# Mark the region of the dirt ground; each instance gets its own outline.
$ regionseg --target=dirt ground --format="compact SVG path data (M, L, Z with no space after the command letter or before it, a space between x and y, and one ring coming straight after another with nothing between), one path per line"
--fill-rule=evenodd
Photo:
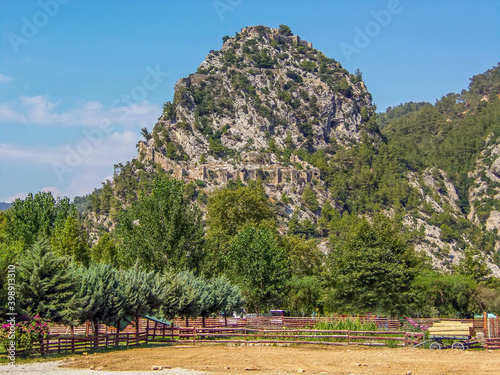
M450 350L436 350L408 348L340 347L297 347L251 346L197 345L195 346L171 346L151 348L140 348L117 352L97 353L86 356L76 355L65 360L63 367L76 368L90 368L108 371L151 371L153 366L161 366L165 368L179 368L203 371L210 375L259 373L260 374L295 374L299 373L312 374L352 375L356 374L385 375L475 375L500 374L500 351Z

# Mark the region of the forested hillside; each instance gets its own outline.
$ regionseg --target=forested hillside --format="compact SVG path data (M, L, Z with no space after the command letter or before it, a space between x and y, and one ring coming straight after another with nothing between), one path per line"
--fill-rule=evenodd
M296 314L361 313L368 312L390 315L465 317L486 310L500 312L500 239L498 231L500 224L500 98L500 65L471 79L470 87L459 94L448 94L435 103L407 103L378 114L359 70L353 75L282 25L277 30L262 26L244 28L233 37L224 36L222 49L211 51L195 73L176 82L173 102L167 102L153 130L143 129L137 159L115 166L113 180L74 202L55 199L48 193L39 193L15 202L9 210L0 213L0 244L3 264L48 252L65 264L71 264L80 275L98 275L100 266L125 274L134 269L155 274L164 286L187 279L225 286L235 305L243 303L247 311L265 312L272 308L285 308ZM194 316L199 310L184 311L179 307L174 312L155 308L157 314ZM23 280L26 298L30 297L30 280Z
M447 202L439 216L432 218L428 222L441 229L441 238L456 240L463 247L470 245L491 255L496 263L499 264L499 239L497 230L499 222L498 178L497 159L500 130L500 65L472 78L468 90L464 90L459 94L448 94L444 96L433 105L429 103L408 103L388 110L378 116L380 128L388 143L394 145L405 161L407 168L414 173L424 177L430 173L436 181L422 181L418 184L423 188L435 187L438 193L452 190L453 200Z

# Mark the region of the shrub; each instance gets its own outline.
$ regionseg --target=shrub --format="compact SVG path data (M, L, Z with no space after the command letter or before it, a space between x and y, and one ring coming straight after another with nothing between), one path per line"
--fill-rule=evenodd
M279 30L278 32L280 35L289 36L293 35L289 26L282 24L279 25Z
M11 331L11 323L3 324L0 328L0 341L6 350L10 346L10 342L13 341L16 343L16 350L22 349L25 350L25 354L30 354L34 343L39 341L47 336L49 331L48 326L48 321L37 315L30 317L23 317L24 319L16 323L15 324L15 331ZM12 332L14 336L13 338Z

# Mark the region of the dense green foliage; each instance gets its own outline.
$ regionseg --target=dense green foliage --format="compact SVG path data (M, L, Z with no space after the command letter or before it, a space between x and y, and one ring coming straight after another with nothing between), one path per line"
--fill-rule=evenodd
M74 296L74 292L79 281L75 271L72 267L68 267L68 262L63 259L52 252L46 239L42 239L34 244L23 259L17 270L18 273L17 282L19 286L19 295L20 297L18 306L22 311L24 310L30 315L39 315L54 322L66 324L71 322L73 313L69 308L70 302Z
M193 269L198 263L201 257L203 238L203 228L201 220L201 213L197 207L191 205L189 200L184 195L184 184L180 181L159 176L155 181L151 194L123 213L121 217L121 223L120 234L122 241L120 260L123 264L130 267L137 261L143 267L157 271L168 269L181 270L187 267Z
M64 225L68 217L76 217L76 211L70 203L69 198L59 199L54 199L51 193L40 192L34 195L30 193L25 200L16 199L9 210L5 211L5 242L11 244L19 241L26 250L39 239L46 237L51 237L55 231Z
M245 225L250 223L254 224L266 220L272 220L274 216L271 205L266 196L265 191L262 185L256 184L255 186L241 187L234 190L230 188L226 188L216 192L211 196L207 206L208 210L207 223L211 232L222 233L229 236L233 236Z
M256 153L264 165L269 159L297 169L319 168L322 180L289 186L295 196L287 197L287 190L274 185L280 199L270 200L264 186L272 180L268 171L257 169L257 181L231 181L220 190L208 180L179 181L153 162L134 161L115 165L114 177L86 197L56 199L49 193L39 193L14 202L11 208L0 214L0 267L16 264L19 270L20 313L38 313L53 321L74 324L90 319L97 329L99 322L117 326L121 320L152 314L165 318L230 315L244 306L250 312L263 312L279 307L301 315L317 313L366 313L442 317L468 317L483 310L500 312L500 283L485 266L485 255L494 255L498 232L486 230L484 223L494 209L500 211L497 195L500 184L493 182L486 188L489 198L472 202L468 194L478 177L471 177L479 156L491 165L495 156L484 150L500 138L500 66L473 78L467 91L446 95L434 104L410 102L377 114L367 98L360 71L350 76L338 63L301 42L283 43L293 35L289 27L281 24L277 36L261 47L267 29L257 27L255 38L224 39L225 49L209 54L222 57L218 66L200 68L195 76L178 83L173 102L165 103L162 117L150 134L145 127L140 131L158 153L173 161L187 161L188 155L163 126L164 121L174 121L176 126L205 146L200 162L210 158L241 162L241 152L256 151L253 138L245 141L241 151L226 147L222 137L230 133L230 124L218 126L215 117L236 120L235 100L245 100L244 113L250 105L267 125L265 144ZM312 74L336 94L353 100L355 115L360 117L359 142L342 143L328 138L324 149L314 149L315 130L330 117L319 108L317 96L300 88ZM443 258L450 247L463 252L463 259L447 272L433 270L429 261L416 255L414 245L423 243L428 225L436 228L445 247L436 255ZM274 127L288 127L288 120L276 117L270 96L297 121L299 136L290 132L281 142L271 137ZM458 208L443 198L451 181L457 189ZM5 312L5 274L0 272L0 313ZM215 74L228 74L227 88L219 84ZM193 123L179 114L178 107L192 112ZM275 80L273 69L284 68L283 79ZM478 217L476 224L466 218L470 212ZM258 89L253 75L265 82ZM273 87L276 95L267 95ZM486 179L484 170L478 176Z
M231 242L229 256L231 260L229 268L230 277L242 288L248 307L253 311L259 312L265 307L278 306L285 294L286 284L290 274L288 261L285 250L279 245L277 236L270 227L262 226L256 227L248 224L239 231Z
M407 243L400 233L400 229L385 216L378 215L373 220L373 224L369 224L365 219L359 220L349 231L338 245L333 248L329 256L329 270L333 285L333 289L327 302L332 310L354 313L359 312L383 312L396 316L406 311L411 292L411 283L417 271L418 261L413 249Z

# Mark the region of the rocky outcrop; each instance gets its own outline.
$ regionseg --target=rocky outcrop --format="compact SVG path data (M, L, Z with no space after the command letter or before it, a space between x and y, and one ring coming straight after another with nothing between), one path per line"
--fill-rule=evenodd
M494 138L492 135L488 137L486 149L481 152L480 156L476 162L475 168L467 176L475 181L469 191L469 200L471 208L468 219L484 230L500 234L500 138ZM497 241L495 247L497 251L500 249L500 241Z
M309 153L336 147L349 147L363 141L379 144L382 140L376 127L372 126L374 111L370 95L360 78L350 74L336 61L313 49L312 44L292 35L282 35L279 30L261 26L243 28L236 36L226 39L221 50L211 51L195 73L177 81L173 101L165 104L163 113L147 141L138 143L138 160L155 163L178 178L197 183L200 189L210 192L232 180L246 181L260 179L270 199L280 207L281 230L285 231L288 218L294 213L302 220L318 221L320 210L312 211L301 196L306 185L312 189L320 205L327 200L336 205L321 178L321 171L299 158L297 150L303 149Z
M165 105L165 110L154 130L154 147L166 154L169 142L174 142L191 162L201 164L205 161L217 162L221 159L237 159L242 153L259 152L264 149L306 148L311 151L329 147L332 143L346 145L360 141L367 122L374 111L370 96L361 80L350 74L335 60L327 58L308 43L295 36L280 35L278 30L262 26L244 28L235 37L227 39L220 51L211 51L196 73L181 79L176 83L174 101ZM378 135L375 131L372 135L374 142L378 140Z
M444 171L437 168L429 168L420 174L413 172L408 174L410 186L414 187L419 193L421 202L418 212L407 215L404 219L404 224L418 233L415 242L415 248L429 256L435 269L450 270L459 263L463 256L463 246L474 246L465 234L460 234L450 226L450 222L458 224L467 222L467 218L458 205L459 196L453 184ZM500 269L495 263L490 254L484 254L484 260L495 276L500 276ZM486 228L495 226L500 218L500 213L491 212L492 220L485 223Z
M224 185L230 180L239 180L243 182L260 178L267 181L273 185L280 185L288 182L297 185L304 185L313 181L320 182L320 169L309 166L307 169L299 169L292 167L287 167L281 164L272 164L261 165L259 158L260 154L249 154L245 155L247 160L237 166L225 163L204 163L199 165L184 161L174 161L155 151L153 147L144 142L140 142L138 159L141 161L150 161L160 165L163 169L171 172L174 177L188 181L197 180ZM302 166L303 161L294 154L291 158L293 163L298 163Z

